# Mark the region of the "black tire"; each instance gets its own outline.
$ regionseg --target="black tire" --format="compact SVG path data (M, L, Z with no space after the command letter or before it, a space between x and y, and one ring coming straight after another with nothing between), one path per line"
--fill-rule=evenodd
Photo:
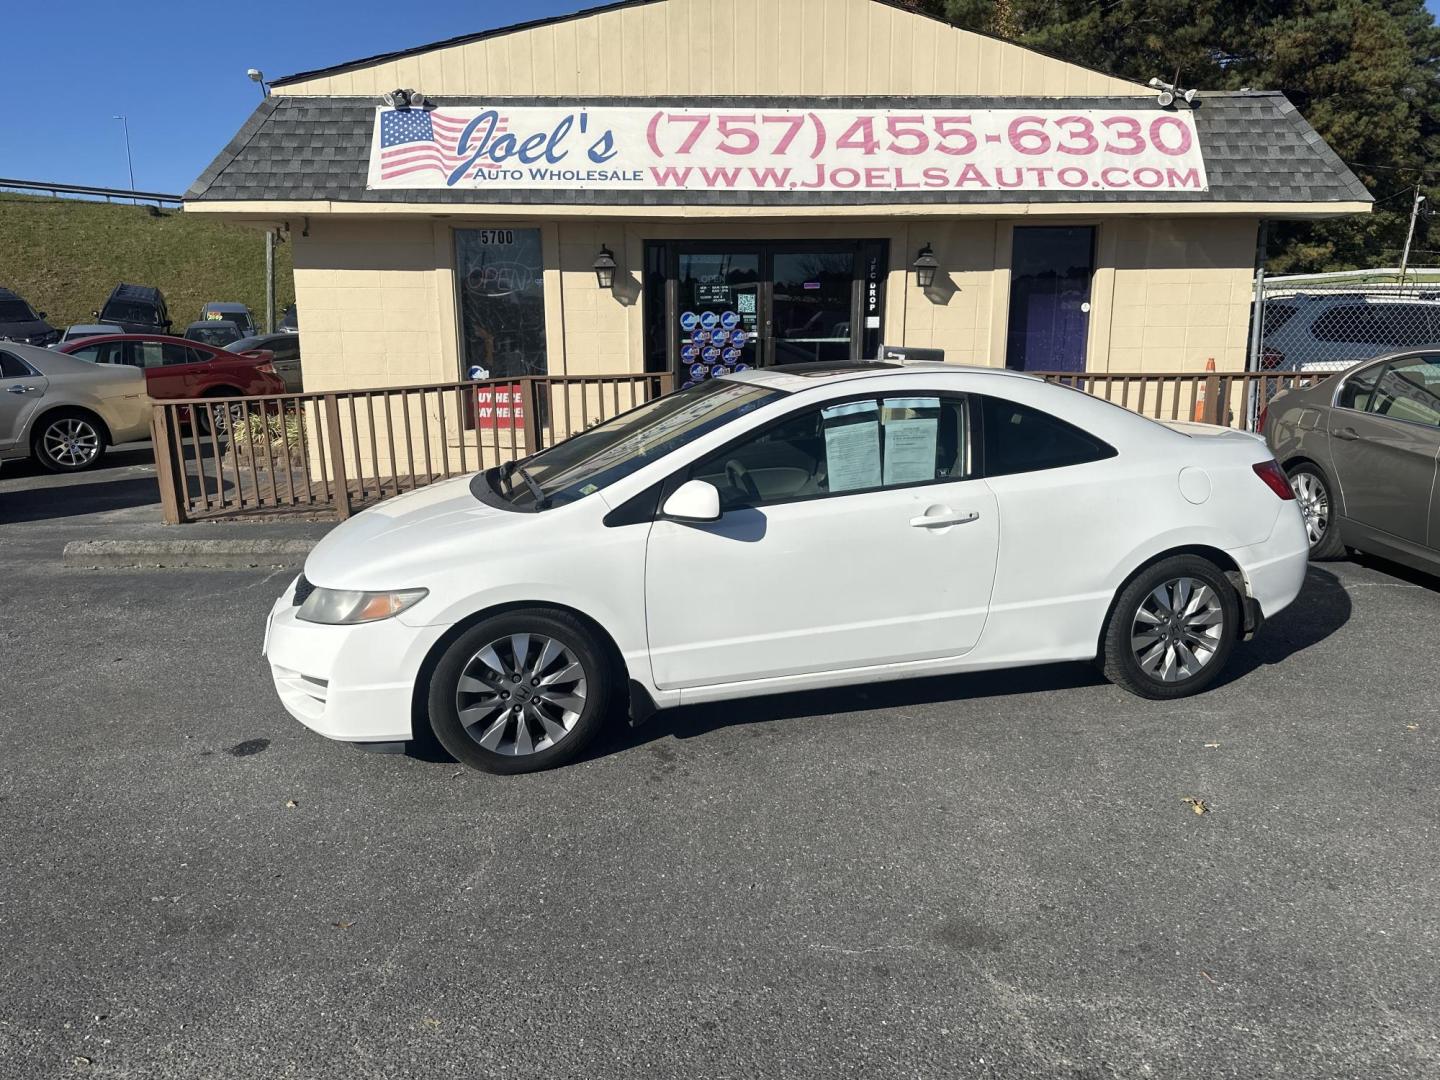
M1142 571L1122 589L1114 604L1103 637L1101 668L1111 682L1143 698L1174 699L1198 693L1209 687L1222 671L1237 641L1242 616L1239 596L1220 568L1208 560L1191 554L1167 558ZM1147 629L1158 605L1152 594L1162 594L1182 610L1172 623L1161 618L1155 631ZM1189 603L1176 605L1174 583L1182 581L1198 582L1212 591L1213 605L1207 598L1197 605L1198 589L1189 589ZM1218 616L1217 633L1199 627L1199 623ZM1207 647L1197 643L1202 637L1208 643L1209 655L1201 659ZM1193 623L1183 618L1183 611L1191 611ZM1163 648L1156 661L1155 647ZM1151 614L1142 617L1142 607ZM1187 675L1185 667L1195 666Z
M1328 478L1318 466L1308 462L1301 462L1287 471L1306 524L1310 558L1315 561L1331 560L1344 557L1346 550L1335 524L1335 504L1332 486Z
M533 772L568 763L582 753L607 722L614 698L615 672L607 647L581 622L567 613L547 608L518 609L487 618L466 630L451 644L433 671L428 694L429 721L439 743L460 762L485 772L503 774ZM515 664L519 650L512 644L519 635L526 636L523 662ZM552 642L563 651L545 663L546 642ZM566 674L578 663L578 679ZM556 728L564 728L564 735L554 736ZM526 674L516 680L516 667ZM482 657L493 648L490 661Z
M32 433L31 448L34 458L44 468L55 473L76 473L96 467L104 457L108 444L104 427L94 415L78 409L62 409L43 415Z

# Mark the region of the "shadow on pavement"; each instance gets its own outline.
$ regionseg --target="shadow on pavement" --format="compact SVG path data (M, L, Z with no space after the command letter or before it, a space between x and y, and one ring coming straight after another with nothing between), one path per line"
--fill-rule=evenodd
M86 483L73 483L36 489L0 491L0 524L61 518L159 504L159 492L154 477L138 477Z
M1350 596L1336 576L1328 570L1313 564L1308 569L1306 580L1298 597L1290 606L1268 621L1252 641L1239 643L1217 685L1225 685L1247 675L1260 667L1276 664L1325 640L1347 623L1353 610Z
M578 760L586 761L626 751L666 737L693 738L724 728L806 716L826 715L1091 687L1105 683L1104 676L1090 662L1051 664L963 674L924 677L836 688L781 693L665 710L635 729L623 723L612 724ZM1352 608L1348 594L1334 574L1312 564L1298 600L1266 624L1254 640L1238 644L1216 686L1223 686L1264 666L1275 664L1328 638L1349 620ZM454 761L432 738L411 745L410 755L428 761Z
M88 473L59 474L48 471L31 458L6 461L0 471L0 480L16 480L28 478L59 480L67 476L83 476L104 477L109 470L152 464L155 458L148 443L140 446L128 446L122 449L109 449L96 468Z

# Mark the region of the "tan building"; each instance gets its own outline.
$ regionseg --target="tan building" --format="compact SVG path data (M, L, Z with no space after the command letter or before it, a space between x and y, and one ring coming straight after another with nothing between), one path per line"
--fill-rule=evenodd
M959 29L876 0L630 0L579 14L492 31L286 77L187 194L186 210L281 227L292 244L307 390L448 382L467 376L674 370L680 384L743 366L875 356L881 344L943 350L945 360L1039 370L1159 371L1244 368L1258 227L1262 219L1315 218L1369 211L1371 196L1279 93L1212 93L1162 104L1156 90Z

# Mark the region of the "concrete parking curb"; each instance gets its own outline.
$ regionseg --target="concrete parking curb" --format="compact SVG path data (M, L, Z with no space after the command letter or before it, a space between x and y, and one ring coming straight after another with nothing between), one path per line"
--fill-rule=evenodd
M72 568L177 568L244 569L260 567L301 567L317 541L300 539L215 540L104 540L70 541L63 549L63 565Z

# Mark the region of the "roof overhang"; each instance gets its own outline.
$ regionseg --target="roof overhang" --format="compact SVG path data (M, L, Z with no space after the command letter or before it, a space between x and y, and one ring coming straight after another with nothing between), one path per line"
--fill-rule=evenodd
M594 220L736 220L772 219L792 221L964 218L1063 217L1226 217L1313 220L1370 212L1369 201L1305 202L1188 202L1178 203L1050 202L895 204L887 205L755 205L751 206L655 205L596 206L567 203L378 203L327 200L227 201L187 201L185 212L217 215L236 220L270 224L305 216L319 216L373 219L378 216L441 219L482 217L488 220L527 220L561 218L584 218Z

